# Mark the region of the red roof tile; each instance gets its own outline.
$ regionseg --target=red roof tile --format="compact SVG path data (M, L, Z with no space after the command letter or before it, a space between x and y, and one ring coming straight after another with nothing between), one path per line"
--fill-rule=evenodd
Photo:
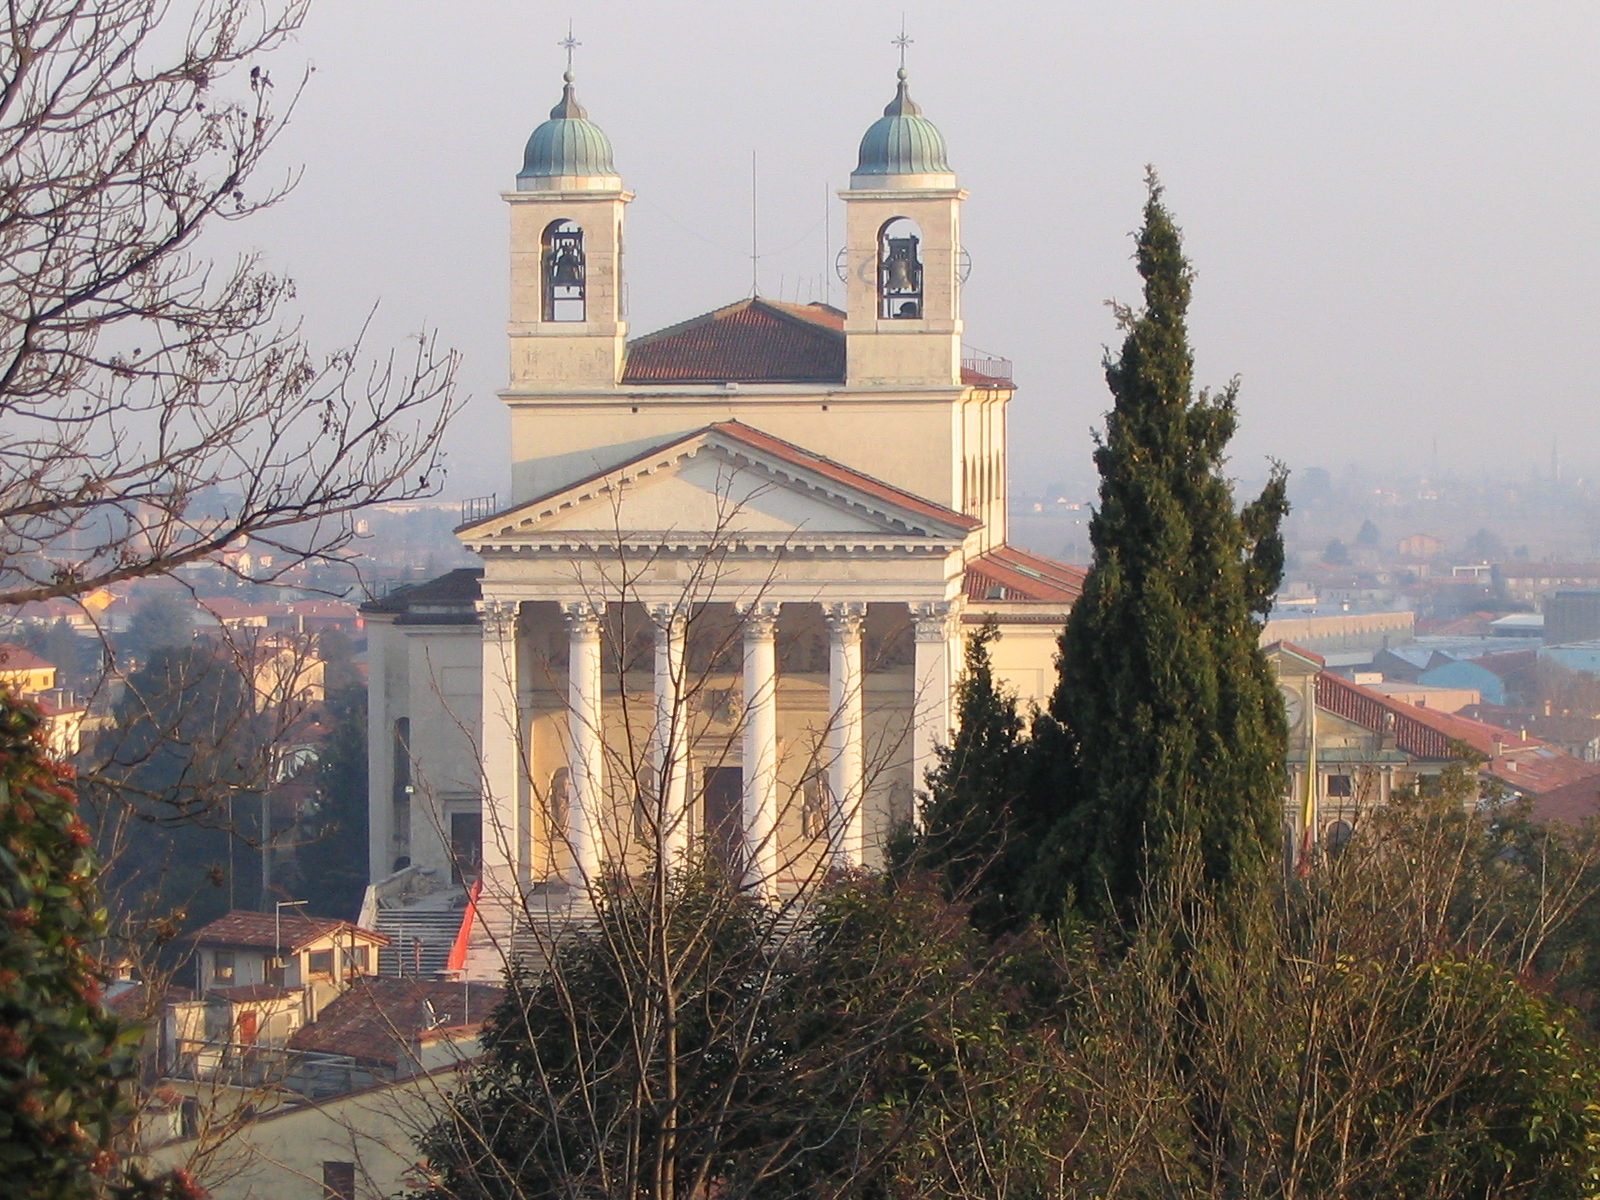
M622 377L623 384L727 382L772 383L842 383L845 378L844 314L823 305L790 305L752 297L630 342Z
M1317 679L1317 705L1376 732L1392 733L1396 748L1417 758L1440 761L1454 758L1453 743L1463 743L1485 758L1484 771L1516 790L1539 795L1600 774L1600 766L1587 763L1539 739L1526 736L1517 731L1402 702L1324 672Z
M328 1004L315 1022L302 1027L289 1040L290 1049L347 1055L369 1062L392 1065L399 1063L419 1034L441 1025L477 1024L486 1018L503 996L503 989L485 984L414 980L380 976L358 978L349 989Z
M279 920L274 914L235 910L212 922L191 936L196 943L274 950L278 946ZM365 941L388 945L390 939L385 935L339 919L308 917L293 909L286 909L281 916L282 947L292 952L329 933L346 931L358 935Z
M1010 379L998 376L992 376L963 366L961 374L961 381L963 385L972 387L1013 390L1015 386L1014 382Z
M1556 822L1577 826L1600 814L1600 774L1595 774L1577 780L1533 797L1532 816L1541 822Z
M1070 605L1080 597L1086 573L1083 569L1030 553L1009 545L1001 545L969 561L967 565L964 586L968 601L1034 602Z
M8 643L0 643L0 671L45 670L56 669L54 664L19 646Z

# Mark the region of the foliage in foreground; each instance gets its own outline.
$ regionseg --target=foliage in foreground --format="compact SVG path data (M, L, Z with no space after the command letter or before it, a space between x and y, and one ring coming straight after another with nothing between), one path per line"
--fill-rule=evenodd
M126 1029L101 1005L102 974L92 950L105 931L90 849L91 833L79 815L70 772L47 759L37 710L0 693L0 945L0 1194L39 1200L76 1200L108 1188L116 1196L185 1199L199 1194L183 1176L151 1182L132 1176L113 1187L109 1182L122 1174L112 1143L125 1109L122 1087L131 1078L139 1031Z
M806 934L774 940L767 910L706 874L681 877L666 890L618 885L608 892L600 930L560 952L547 973L519 973L487 1036L488 1055L424 1145L432 1169L428 1200L639 1196L957 1198L1196 1197L1574 1198L1600 1195L1600 1061L1581 1020L1539 985L1534 960L1572 895L1523 833L1511 855L1505 825L1444 795L1403 798L1359 831L1343 852L1277 892L1272 916L1248 938L1221 900L1196 902L1197 857L1178 856L1178 875L1146 893L1133 923L985 937L939 876L912 863L881 877L842 877L827 884ZM669 1042L655 961L674 963L677 1049ZM649 953L656 913L667 913L665 959Z

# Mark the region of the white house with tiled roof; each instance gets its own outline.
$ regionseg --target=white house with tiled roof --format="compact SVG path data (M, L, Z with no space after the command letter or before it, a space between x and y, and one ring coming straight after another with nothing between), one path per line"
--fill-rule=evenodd
M508 504L477 513L456 532L484 564L367 605L371 691L371 912L395 929L396 909L446 908L482 870L482 915L540 896L577 895L606 868L641 872L698 844L710 847L755 890L780 896L827 867L877 866L895 826L914 819L915 794L949 730L963 631L993 614L1003 629L998 668L1026 700L1043 700L1052 684L1054 639L1081 587L1082 572L1007 545L1006 407L1014 391L1009 363L963 350L961 209L965 200L939 132L910 98L903 70L892 102L865 135L846 191L845 309L750 298L631 341L621 305L626 190L606 138L577 102L569 73L561 102L532 136L509 203L511 229L510 406L513 493Z

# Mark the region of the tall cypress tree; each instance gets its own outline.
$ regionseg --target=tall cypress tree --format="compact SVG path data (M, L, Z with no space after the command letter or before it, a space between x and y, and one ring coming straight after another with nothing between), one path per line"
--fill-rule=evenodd
M1184 843L1196 846L1205 885L1219 893L1264 880L1279 846L1287 729L1271 668L1258 648L1258 615L1266 615L1283 570L1280 522L1287 510L1285 473L1279 467L1258 499L1236 511L1223 453L1236 428L1236 381L1218 394L1194 393L1186 321L1193 274L1153 172L1136 252L1145 305L1117 313L1126 336L1119 357L1105 365L1115 402L1094 457L1101 476L1099 504L1090 526L1094 564L1060 641L1059 681L1050 706L1054 768L1034 802L1049 828L1030 886L1039 910L1052 914L1074 890L1081 909L1093 915L1129 914L1150 875L1171 867Z

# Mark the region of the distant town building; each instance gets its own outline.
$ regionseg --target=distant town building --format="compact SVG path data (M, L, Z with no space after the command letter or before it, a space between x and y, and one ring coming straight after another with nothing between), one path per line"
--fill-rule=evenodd
M0 642L0 687L20 698L36 705L44 718L44 734L51 754L60 759L71 759L79 750L86 708L69 689L58 687L58 669L56 665L19 646Z
M1546 595L1556 589L1600 587L1600 562L1578 563L1538 563L1502 562L1493 566L1494 589L1502 599L1533 605L1542 610Z
M1397 555L1403 559L1418 562L1430 562L1446 553L1447 545L1442 539L1426 534L1419 533L1403 538L1397 545Z
M1600 588L1558 588L1546 597L1544 603L1544 640L1553 646L1600 639Z

